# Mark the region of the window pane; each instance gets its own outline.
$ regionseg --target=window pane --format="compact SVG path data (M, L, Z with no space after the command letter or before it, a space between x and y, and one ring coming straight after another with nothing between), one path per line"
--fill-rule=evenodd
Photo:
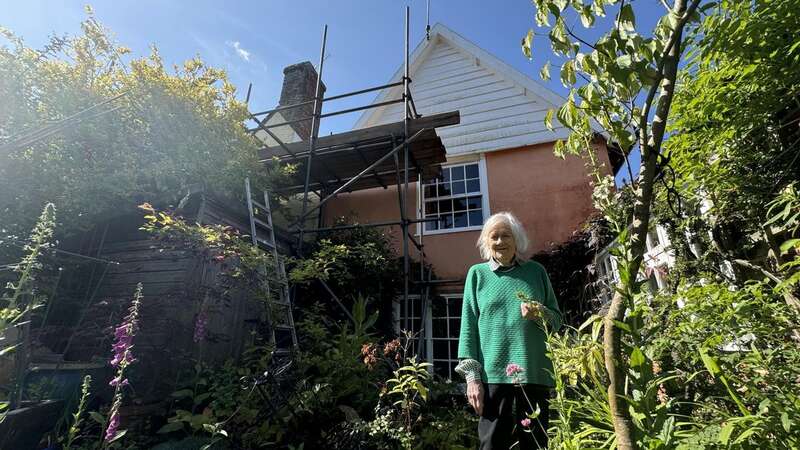
M478 164L472 164L465 166L466 176L466 178L478 178L479 176L479 171Z
M450 333L449 337L452 338L458 338L460 334L460 318L456 318L454 319L449 319L450 321Z
M480 183L478 179L474 179L470 180L466 180L466 186L467 192L480 192Z
M435 374L445 378L449 378L448 370L449 370L450 363L446 361L434 361L433 366L434 372Z
M440 228L447 229L453 228L453 217L451 214L447 214L440 217Z
M450 376L451 378L455 376L456 372L455 371L455 367L456 367L458 363L454 361L451 361L449 365L450 367Z
M452 298L448 300L448 305L449 315L452 317L460 317L462 312L462 300L457 298Z
M443 168L442 171L442 180L445 181L449 181L450 179L450 168Z
M457 359L458 347L458 340L451 340L449 341L450 353L450 359Z
M452 194L455 195L462 194L466 192L465 183L463 180L461 181L453 181L452 186Z
M481 207L481 197L479 196L471 196L473 197L468 197L467 200L468 209L472 210L475 209L480 209Z
M437 202L433 201L431 202L426 202L425 205L425 214L428 215L435 215L438 213Z
M446 314L446 306L445 302L435 298L432 302L432 317L444 317Z
M434 185L429 185L425 186L424 191L424 196L427 198L433 198L437 197L436 186L436 184L432 184Z
M448 199L446 200L440 200L439 203L439 212L443 214L448 213L452 211L452 200Z
M471 211L467 214L469 214L469 226L478 226L483 224L483 219L482 210L474 210L476 211Z
M438 196L447 196L451 195L451 191L449 182L447 183L439 183L438 186Z
M464 167L462 166L456 166L458 167L453 167L451 168L452 174L452 180L463 180L464 178Z
M449 340L433 340L433 358L438 359L449 359L448 349L449 350Z
M468 222L467 213L465 212L460 212L462 213L458 213L454 214L454 227L458 228L459 227L464 227L468 226Z
M436 338L439 337L447 337L447 319L440 319L432 318L432 337Z
M437 230L438 228L438 220L436 221L431 221L425 222L425 229L426 231L430 231Z
M456 211L463 211L467 210L467 199L463 198L456 198L458 199L453 199L453 210Z

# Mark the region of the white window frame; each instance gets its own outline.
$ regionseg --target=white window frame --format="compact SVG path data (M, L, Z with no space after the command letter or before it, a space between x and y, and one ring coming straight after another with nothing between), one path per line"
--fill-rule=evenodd
M477 163L479 172L478 177L480 183L480 187L482 218L482 222L485 222L491 214L490 210L487 171L485 157L483 153L478 160L462 161L442 164L442 168L446 168L469 165ZM480 231L483 225L444 229L432 230L423 230L424 223L420 222L417 226L417 230L416 235L419 236L421 232L425 235L433 235L475 231ZM419 192L416 213L417 220L424 218L424 210L425 198L422 180L417 180L417 188ZM470 197L466 193L463 197Z
M433 302L438 297L449 299L463 300L463 293L448 293L442 294L432 295L429 299L425 313L424 331L426 352L424 356L425 361L432 364L429 368L429 373L434 373L433 362L434 364L433 351L433 347L434 337L432 336L433 328ZM403 319L401 315L402 310L401 306L402 298L398 298L394 303L393 307L394 315L394 328L397 335L401 331ZM446 314L448 337L451 333L450 326L450 319L456 316L449 316L449 309ZM437 358L435 361L458 362L457 354L455 359L445 359ZM409 295L409 299L414 299L420 302L420 296L416 294ZM447 338L435 338L438 340L453 340L449 337ZM450 379L455 379L454 375L450 373ZM456 334L461 333L459 328ZM460 320L460 312L458 317Z

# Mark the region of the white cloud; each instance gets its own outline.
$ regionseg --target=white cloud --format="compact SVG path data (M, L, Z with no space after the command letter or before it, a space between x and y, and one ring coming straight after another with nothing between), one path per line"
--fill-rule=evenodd
M242 48L239 41L227 41L226 44L233 48L236 52L239 57L248 62L250 61L251 52Z

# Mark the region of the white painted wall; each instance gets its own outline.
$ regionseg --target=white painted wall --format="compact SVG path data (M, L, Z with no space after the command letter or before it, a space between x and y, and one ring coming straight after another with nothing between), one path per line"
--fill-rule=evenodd
M553 141L567 137L567 130L561 127L549 132L542 122L548 109L560 106L561 98L438 23L430 43L425 43L414 52L411 68L411 92L417 111L423 115L459 110L461 119L460 125L436 129L450 156L499 150ZM403 102L372 110L359 120L356 129L400 121L404 119ZM402 86L381 93L376 101L401 98Z

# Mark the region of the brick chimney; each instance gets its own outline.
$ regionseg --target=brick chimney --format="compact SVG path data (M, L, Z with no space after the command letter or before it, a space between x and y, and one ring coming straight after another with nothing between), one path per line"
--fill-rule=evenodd
M279 106L287 106L315 99L314 98L317 80L317 72L310 62L306 61L288 66L284 70L284 79L280 98ZM303 118L311 118L313 111L313 102L309 104L286 110L280 112L286 121L290 121ZM291 126L303 141L307 141L311 135L311 119L291 124ZM325 89L324 82L321 86L320 97L324 97ZM320 123L317 123L317 130Z

